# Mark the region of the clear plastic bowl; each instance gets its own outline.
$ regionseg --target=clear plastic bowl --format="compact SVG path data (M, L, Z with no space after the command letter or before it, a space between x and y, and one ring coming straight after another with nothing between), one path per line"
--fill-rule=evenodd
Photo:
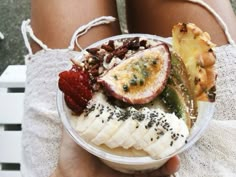
M198 115L197 120L191 130L188 138L187 139L187 143L183 145L180 149L166 157L161 159L153 159L149 156L139 157L132 157L117 155L107 151L105 151L93 144L86 142L72 126L74 119L70 111L67 107L64 100L64 96L62 92L58 88L57 97L57 104L59 115L65 128L77 144L92 154L96 156L102 160L106 164L112 168L119 171L127 173L131 173L147 171L159 168L165 163L172 157L176 155L181 153L193 145L202 135L213 115L214 109L214 103L204 102L198 102ZM114 36L97 42L88 47L89 48L96 47L110 40L122 39L123 38L144 37L148 39L152 39L164 42L171 46L170 39L162 38L157 36L144 34L123 34L125 35ZM81 60L82 53L75 57Z

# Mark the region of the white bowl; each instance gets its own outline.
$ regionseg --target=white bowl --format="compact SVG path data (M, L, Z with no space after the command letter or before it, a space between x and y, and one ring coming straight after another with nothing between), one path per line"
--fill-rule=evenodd
M180 149L166 157L161 159L152 159L150 156L138 157L121 156L104 150L93 144L86 142L80 135L73 127L74 119L70 111L67 107L64 100L64 96L62 92L58 88L57 99L57 104L59 115L65 128L77 144L92 154L96 156L102 160L106 164L112 168L119 171L127 173L131 173L143 171L147 171L159 168L165 163L172 157L176 155L181 153L193 145L202 135L213 115L214 109L214 103L204 102L198 102L198 115L197 120L191 130L188 138L187 139L187 143L183 145ZM170 40L165 38L158 37L153 35L141 34L127 34L121 35L111 37L97 42L88 47L89 48L96 47L110 40L122 39L123 38L144 37L148 39L152 39L165 42L170 45ZM77 59L81 59L82 54L77 55Z

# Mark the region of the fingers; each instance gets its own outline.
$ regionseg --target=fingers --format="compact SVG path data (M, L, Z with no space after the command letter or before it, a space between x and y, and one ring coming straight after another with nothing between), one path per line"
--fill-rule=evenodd
M170 175L178 171L180 166L180 160L178 156L175 156L173 157L163 166L159 169L150 173L148 177L161 177Z

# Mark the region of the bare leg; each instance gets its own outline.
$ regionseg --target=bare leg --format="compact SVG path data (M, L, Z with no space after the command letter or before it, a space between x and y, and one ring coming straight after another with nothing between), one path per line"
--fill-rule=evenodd
M46 1L36 0L32 0L31 5L31 24L35 34L39 38L46 44L51 48L63 48L68 47L71 38L74 31L80 26L87 23L97 17L105 15L109 15L117 17L116 9L116 5L115 1L105 0L88 0L69 0L54 0ZM119 24L118 22L112 24L99 26L92 29L85 35L80 38L79 41L82 47L90 44L100 39L113 35L120 33ZM32 46L35 52L41 48L34 43L33 42Z
M203 7L193 3L182 0L150 0L146 1L142 0L126 0L127 8L127 15L128 27L130 32L136 32L149 33L158 35L166 37L171 35L172 26L180 22L190 22L194 23L202 29L210 34L214 42L219 45L226 44L227 40L225 35L221 27L213 15L207 10ZM229 28L229 30L234 40L236 41L236 17L233 11L229 0L205 0L223 19Z

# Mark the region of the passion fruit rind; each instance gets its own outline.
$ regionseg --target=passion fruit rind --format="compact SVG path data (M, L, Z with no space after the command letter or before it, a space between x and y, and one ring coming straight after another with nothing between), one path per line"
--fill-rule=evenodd
M102 84L109 95L111 95L117 99L130 104L143 104L148 103L151 101L161 93L165 87L170 71L170 52L168 46L165 44L161 44L154 47L150 48L136 53L120 63L120 64L109 70L102 77L98 78L98 82Z

